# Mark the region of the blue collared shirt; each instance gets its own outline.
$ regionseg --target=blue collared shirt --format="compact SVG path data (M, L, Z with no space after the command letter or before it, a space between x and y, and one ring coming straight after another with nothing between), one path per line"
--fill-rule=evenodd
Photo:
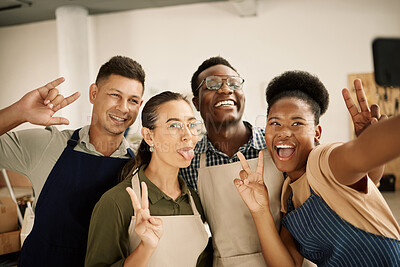
M186 180L187 184L193 188L197 191L198 170L200 166L200 156L202 153L206 153L206 166L210 166L221 165L239 161L239 159L237 156L237 152L230 158L224 153L220 151L212 145L206 134L197 144L194 150L195 155L191 162L191 164L188 168L180 169L180 175ZM257 158L260 150L266 149L266 143L264 138L265 130L261 128L253 126L249 122L244 121L245 126L251 129L252 134L248 142L240 147L238 151L239 151L244 155L246 159L250 159Z

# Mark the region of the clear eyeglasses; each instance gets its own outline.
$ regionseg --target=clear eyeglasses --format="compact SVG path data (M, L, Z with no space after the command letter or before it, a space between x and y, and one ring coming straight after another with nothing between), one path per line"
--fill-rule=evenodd
M186 126L189 130L191 133L191 134L196 136L202 133L203 127L203 123L199 121L195 120L196 121L191 121L187 123L183 123L184 122L178 121L171 121L167 123L167 128L171 135L172 134L180 134L184 131L185 125L186 124Z
M217 90L221 88L224 81L225 81L228 87L233 90L238 90L242 88L244 81L243 77L237 76L230 76L226 78L223 78L221 76L215 75L213 76L209 76L202 80L202 81L197 88L196 91L200 89L204 82L205 84L207 89L212 90ZM223 77L226 77L226 75L223 75Z

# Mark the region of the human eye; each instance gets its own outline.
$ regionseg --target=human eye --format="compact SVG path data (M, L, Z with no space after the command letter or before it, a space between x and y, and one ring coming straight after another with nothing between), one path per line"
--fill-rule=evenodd
M178 122L174 122L168 125L169 130L170 129L182 129L183 127L182 123Z
M192 122L190 122L186 125L190 128L196 128L198 126L198 122L194 121Z
M295 122L291 125L296 126L300 126L305 125L301 122Z
M119 97L119 94L115 93L110 93L111 96L115 97Z
M139 102L135 99L133 98L128 101L134 104L138 104Z
M227 83L228 81L229 85L233 86L240 87L242 83L243 83L241 78L239 77L230 77L229 79L228 77Z
M192 121L187 124L188 129L190 130L193 135L199 135L202 131L202 122L198 121Z
M271 121L269 124L269 125L274 126L279 126L280 124L276 121Z
M211 77L207 77L206 81L206 85L208 89L214 90L218 90L221 86L222 82L222 79L220 77L214 76L209 76Z

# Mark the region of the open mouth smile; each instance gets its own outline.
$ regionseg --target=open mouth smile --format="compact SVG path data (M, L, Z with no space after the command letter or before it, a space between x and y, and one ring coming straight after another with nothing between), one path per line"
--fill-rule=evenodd
M295 146L286 144L279 144L281 145L276 145L275 148L276 154L279 160L285 161L291 159L294 154L296 150Z
M127 119L122 118L115 115L110 114L109 117L115 121L120 122L118 123L122 123L126 121Z
M215 104L214 107L220 107L233 106L235 105L234 101L230 100L222 100L224 101L220 101Z

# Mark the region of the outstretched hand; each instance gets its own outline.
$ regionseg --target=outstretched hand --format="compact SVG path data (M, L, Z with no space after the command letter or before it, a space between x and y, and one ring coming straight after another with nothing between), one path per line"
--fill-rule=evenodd
M268 191L264 183L263 178L263 171L264 165L263 152L260 150L259 154L256 172L252 172L249 166L247 161L242 153L238 152L237 154L242 166L242 170L240 171L239 175L241 179L235 179L234 183L241 197L251 212L256 212L268 209L269 207L269 202Z
M41 125L45 126L54 125L69 124L69 122L66 118L60 117L53 117L54 113L72 103L80 97L80 93L77 92L68 97L61 95L56 87L66 80L62 77L49 83L26 94L16 103L20 112L24 119L24 120L33 124Z
M369 126L381 120L387 119L387 115L381 115L379 106L375 104L369 106L365 93L363 89L362 83L360 79L354 79L354 85L356 93L357 100L360 107L360 111L359 111L352 98L348 89L346 88L342 89L342 94L348 110L351 116L353 122L355 133L357 137Z
M163 233L163 229L162 220L159 218L151 217L149 209L148 192L147 188L146 183L142 182L141 184L142 190L141 202L140 204L138 198L132 188L128 187L125 190L129 193L136 218L135 226L135 230L136 234L140 237L144 246L152 249L156 248L161 237Z

